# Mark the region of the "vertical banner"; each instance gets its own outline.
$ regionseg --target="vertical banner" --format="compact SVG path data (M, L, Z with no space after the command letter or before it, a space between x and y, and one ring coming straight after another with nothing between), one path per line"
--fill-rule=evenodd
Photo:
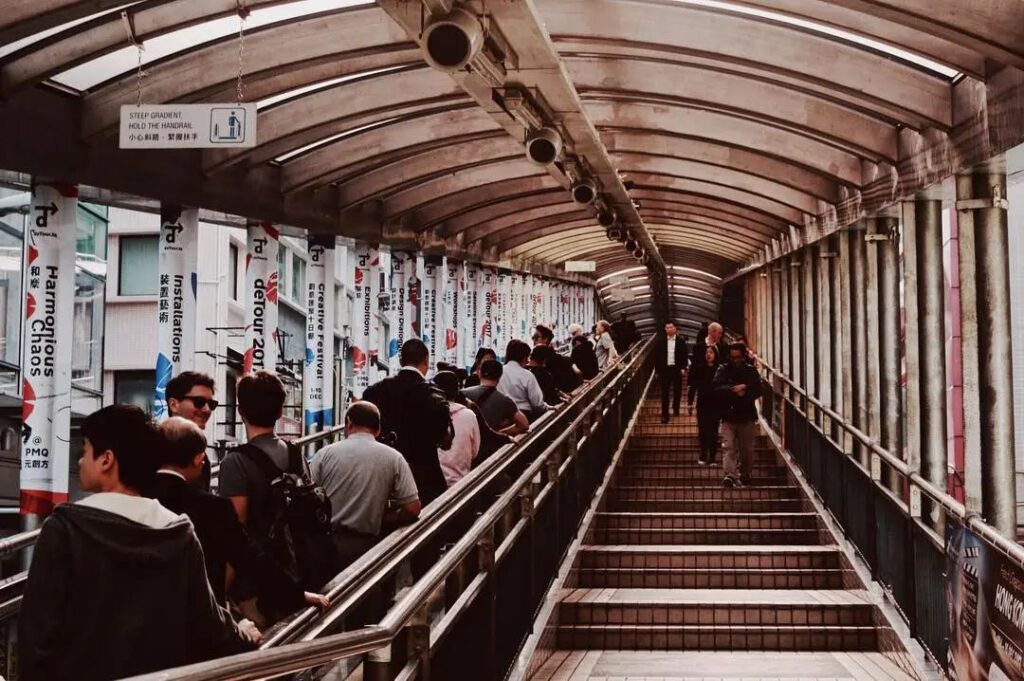
M475 360L475 353L480 346L477 330L479 326L478 318L479 304L478 298L480 287L481 269L478 264L464 263L462 278L464 288L461 305L462 313L462 331L460 337L462 353L459 364L468 370Z
M410 333L412 326L410 316L415 310L416 306L410 294L409 284L410 280L415 280L416 256L412 253L400 251L391 251L390 305L388 315L391 332L388 344L388 364L393 376L400 369L399 360L399 350L406 340L412 337Z
M561 333L561 328L559 323L558 314L557 285L556 281L552 280L544 280L544 294L545 316L547 322L555 334L556 341L560 339Z
M445 267L445 280L443 292L444 310L443 320L444 326L444 354L440 359L454 366L458 366L461 360L460 347L460 313L459 306L464 296L464 283L461 276L463 264L452 260L446 260Z
M247 229L246 284L245 350L243 358L243 373L247 374L262 370L276 371L278 355L278 269L277 262L280 234L270 223L258 223L250 222Z
M526 322L524 315L525 308L524 287L524 275L514 272L510 274L511 288L511 322L510 327L509 340L513 339L522 338L525 330Z
M370 244L369 277L370 290L369 295L368 367L368 380L371 385L381 378L378 365L381 344L380 336L381 332L380 301L382 290L382 271L379 244Z
M155 368L154 419L161 420L167 416L166 386L173 377L182 371L193 369L195 356L197 277L198 255L198 209L185 209L164 203L161 207L161 224L158 245L157 354Z
M492 315L495 351L499 359L503 360L508 338L507 326L508 322L507 316L508 300L510 296L510 280L508 271L498 270L493 293Z
M569 299L569 285L563 282L559 282L557 287L558 295L558 313L560 328L560 335L563 339L569 337L568 327L572 324L579 323L571 317Z
M22 328L22 364L23 376L22 435L20 485L20 510L24 515L44 515L68 499L71 398L71 376L75 283L77 186L34 185L24 252L25 292L25 323Z
M583 289L584 293L584 317L588 325L593 325L596 320L594 319L595 313L595 292L593 288L589 286L585 286Z
M444 359L444 340L443 317L439 308L442 303L440 299L441 289L444 285L443 260L442 256L424 256L422 291L422 310L421 317L422 339L427 346L430 353L430 364L429 373L433 376L437 361Z
M494 267L484 266L480 269L477 301L478 305L477 320L477 347L489 347L495 350L494 313L496 302L497 272Z
M307 434L321 430L333 423L334 306L334 240L333 236L315 235L308 238L309 261L306 272L306 318L305 355L303 381L304 389L304 427Z
M366 243L356 243L353 252L353 275L354 297L352 335L352 376L353 396L358 399L370 382L370 348L372 317L372 307L371 262L377 250Z

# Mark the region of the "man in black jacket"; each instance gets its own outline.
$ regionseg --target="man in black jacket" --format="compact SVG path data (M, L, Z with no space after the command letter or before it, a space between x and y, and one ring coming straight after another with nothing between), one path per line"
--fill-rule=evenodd
M128 677L254 649L260 633L247 620L237 626L228 613L217 604L207 579L202 552L189 520L138 494L154 473L160 440L155 428L140 408L115 404L95 412L81 423L84 445L79 467L82 490L96 493L79 503L59 505L44 525L35 547L19 620L19 678L28 681L96 681Z
M570 358L560 354L554 350L554 332L549 327L542 325L537 325L532 339L535 347L546 346L551 349L546 366L554 380L558 390L568 394L577 389L583 382L574 370Z
M429 369L429 350L420 339L410 339L403 344L399 352L400 370L395 376L383 379L365 390L362 399L376 405L380 411L384 438L394 438L389 444L402 453L412 470L421 502L425 506L442 494L447 487L438 456L438 449L450 448L454 433L447 400L439 388L426 380L426 374Z
M266 623L272 623L308 604L326 608L330 600L318 594L307 593L268 556L257 548L247 536L230 501L199 489L196 485L204 468L207 444L205 435L194 422L178 417L170 417L158 426L164 440L161 466L145 493L173 512L188 515L203 549L206 568L211 587L219 604L226 605L227 568L229 563L238 576L254 584L258 599L256 605Z
M672 395L673 415L679 416L682 391L682 375L686 368L687 356L686 341L678 337L675 324L670 321L665 324L665 335L659 338L655 352L655 364L660 383L662 414L662 423L669 423L669 396Z
M754 443L757 432L757 408L756 401L762 394L761 377L749 360L746 346L742 343L735 343L729 346L729 362L719 367L714 380L714 390L720 401L724 447L724 487L739 487L749 483L754 451Z

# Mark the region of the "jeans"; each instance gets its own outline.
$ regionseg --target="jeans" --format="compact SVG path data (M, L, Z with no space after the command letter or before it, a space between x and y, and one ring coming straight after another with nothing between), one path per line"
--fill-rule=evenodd
M756 421L735 423L722 421L722 433L724 444L724 473L726 477L748 479L751 474L754 450L754 444L758 429Z

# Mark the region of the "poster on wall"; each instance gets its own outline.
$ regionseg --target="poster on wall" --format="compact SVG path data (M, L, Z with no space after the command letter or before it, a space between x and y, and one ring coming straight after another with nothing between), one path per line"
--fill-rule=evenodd
M477 349L481 346L478 341L478 313L479 309L478 294L480 286L480 266L473 263L463 263L463 272L461 278L464 284L464 293L461 299L462 330L461 335L463 340L461 344L462 354L459 365L467 369L472 367Z
M381 377L379 365L379 357L381 345L381 331L380 302L382 290L382 271L379 244L370 244L369 277L370 288L369 303L369 311L370 319L368 343L368 375L369 385L377 382Z
M278 268L277 262L280 235L278 230L268 223L249 222L247 233L245 308L245 349L243 357L243 373L248 374L262 370L276 371L278 356Z
M417 308L412 303L408 283L415 280L416 258L415 254L401 251L392 251L391 257L390 301L388 314L389 318L390 336L388 344L388 365L393 376L400 369L399 358L399 350L406 340L412 337L410 333L412 326L410 316Z
M20 512L27 515L47 515L56 505L68 501L72 357L78 191L77 186L34 185L24 247L25 297L25 322L22 328L22 350L23 386L20 486Z
M948 663L950 676L958 681L981 681L1024 680L1024 569L985 542L973 532L957 523L949 522L946 532L946 592L949 609L949 636Z
M164 204L161 208L161 222L158 245L157 350L155 374L154 419L161 420L168 416L166 386L172 378L183 371L194 369L198 251L198 209L186 209Z
M508 303L510 296L510 276L507 271L499 270L497 274L495 288L493 292L492 317L494 340L494 348L499 359L503 361L505 349L509 338L508 325Z
M304 388L304 427L307 434L321 430L333 424L334 311L334 247L335 237L318 235L309 237L308 244L309 259L306 274L306 318L305 351L303 380Z
M354 296L352 338L352 389L354 398L361 398L363 391L370 383L370 346L373 303L372 299L371 262L377 250L366 243L356 243L353 252L353 288Z
M422 339L427 346L430 356L430 376L435 372L437 359L444 357L444 334L442 310L441 290L444 285L444 265L442 256L424 256L422 291L422 307L421 317Z
M480 268L480 278L477 301L478 305L477 322L477 347L488 347L496 350L494 323L494 310L496 305L497 271L494 267L484 266Z
M451 365L457 366L461 360L460 345L460 313L459 306L464 296L463 292L464 286L461 276L462 270L462 263L448 259L445 264L445 279L443 291L444 311L444 353L441 359Z

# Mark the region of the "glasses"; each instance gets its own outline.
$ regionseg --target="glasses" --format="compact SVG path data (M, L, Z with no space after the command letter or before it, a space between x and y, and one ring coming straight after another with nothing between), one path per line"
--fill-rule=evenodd
M209 405L210 410L212 411L216 410L219 405L218 401L214 399L210 399L200 396L185 395L182 399L186 399L192 402L196 408L200 410Z

